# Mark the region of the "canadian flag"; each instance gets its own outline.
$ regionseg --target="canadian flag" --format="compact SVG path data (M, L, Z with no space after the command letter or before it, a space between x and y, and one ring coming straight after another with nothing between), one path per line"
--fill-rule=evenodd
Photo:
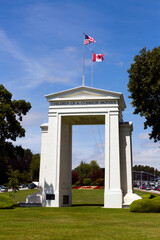
M97 54L93 53L93 60L92 58L93 62L102 62L104 60L103 56L105 55L103 54Z

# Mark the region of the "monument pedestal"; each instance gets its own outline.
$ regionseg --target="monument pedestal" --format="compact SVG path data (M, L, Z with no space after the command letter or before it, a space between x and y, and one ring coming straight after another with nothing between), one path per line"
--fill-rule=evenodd
M122 208L122 191L120 190L107 190L104 194L104 208Z
M133 201L138 200L143 198L138 195L134 193L129 193L125 195L124 198L124 204L126 205L130 205Z

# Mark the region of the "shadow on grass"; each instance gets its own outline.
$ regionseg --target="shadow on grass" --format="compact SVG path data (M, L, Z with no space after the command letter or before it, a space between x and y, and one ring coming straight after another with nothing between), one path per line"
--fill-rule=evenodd
M72 204L72 207L82 207L86 206L95 207L102 207L105 205L103 204Z

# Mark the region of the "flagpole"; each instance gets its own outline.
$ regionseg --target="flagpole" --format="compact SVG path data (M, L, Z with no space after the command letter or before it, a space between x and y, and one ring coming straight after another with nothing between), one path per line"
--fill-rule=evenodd
M92 65L91 78L91 87L93 87L93 50L92 52Z
M82 83L83 87L85 83L85 43L84 45L85 37L85 33L83 33L83 79Z

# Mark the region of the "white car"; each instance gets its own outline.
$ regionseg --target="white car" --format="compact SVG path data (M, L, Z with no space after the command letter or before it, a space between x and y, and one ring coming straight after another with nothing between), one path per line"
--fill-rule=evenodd
M7 190L8 192L7 187L3 186L1 186L0 191L2 192L6 192Z
M25 184L21 184L19 187L19 188L23 189L21 188L26 188L26 185Z

